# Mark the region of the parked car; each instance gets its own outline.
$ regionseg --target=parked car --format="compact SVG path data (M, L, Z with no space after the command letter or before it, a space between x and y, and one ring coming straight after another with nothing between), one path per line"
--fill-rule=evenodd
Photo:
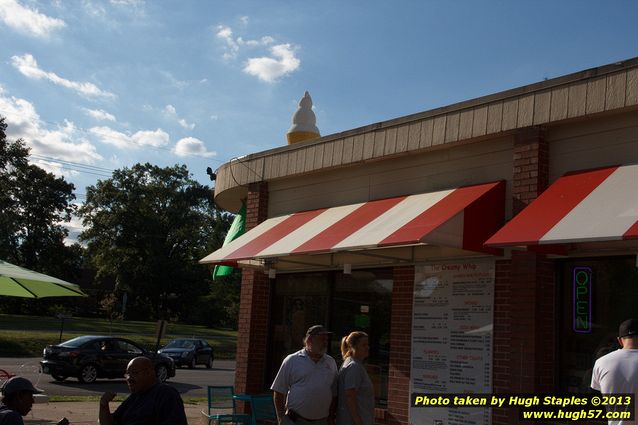
M203 339L186 338L176 339L171 341L165 346L158 350L158 353L171 357L177 366L187 366L192 369L198 364L204 364L208 369L212 368L214 357L213 347L209 345L207 341Z
M175 365L170 357L149 351L136 343L124 338L105 336L81 336L69 340L57 345L48 345L43 352L43 359L40 363L42 372L51 375L56 381L62 381L69 377L74 377L83 383L91 383L100 378L123 378L130 359L140 356L146 356L153 361L158 380L163 382L170 377L175 377Z

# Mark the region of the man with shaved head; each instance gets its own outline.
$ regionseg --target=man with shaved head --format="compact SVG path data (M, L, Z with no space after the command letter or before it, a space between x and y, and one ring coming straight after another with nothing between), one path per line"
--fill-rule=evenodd
M182 400L177 390L166 384L158 383L152 361L145 357L136 357L130 361L127 367L125 378L131 394L112 414L108 403L113 400L117 393L107 392L102 395L99 406L99 421L101 425L141 425L145 424L162 425L187 425L187 421Z

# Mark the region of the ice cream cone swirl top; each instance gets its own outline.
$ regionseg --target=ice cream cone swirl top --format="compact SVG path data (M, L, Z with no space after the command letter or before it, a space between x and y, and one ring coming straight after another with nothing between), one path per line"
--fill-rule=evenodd
M292 120L292 124L287 133L288 144L296 143L301 141L315 139L321 136L316 124L316 117L312 109L312 100L307 90L300 101L297 109L293 115Z

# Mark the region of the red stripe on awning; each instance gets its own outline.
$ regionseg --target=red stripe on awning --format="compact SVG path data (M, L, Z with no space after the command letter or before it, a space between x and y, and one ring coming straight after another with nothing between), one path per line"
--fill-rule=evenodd
M226 256L226 259L245 259L253 257L266 248L308 222L326 210L325 208L317 210L307 211L294 214L237 250Z
M554 183L534 201L524 209L484 244L493 246L530 245L537 244L540 239L560 221L576 206L619 167L611 167L590 171L573 173L562 177Z
M487 192L495 187L498 183L491 183L491 184L463 187L456 189L441 200L379 243L379 246L384 246L401 245L421 242L428 238L426 236L453 217L465 209L469 205L478 199ZM502 209L502 203L498 207Z
M638 221L636 221L623 235L623 239L633 239L638 238Z
M400 197L371 201L364 204L325 230L298 247L291 252L293 253L310 253L328 251L334 246L393 207L406 198L406 196Z

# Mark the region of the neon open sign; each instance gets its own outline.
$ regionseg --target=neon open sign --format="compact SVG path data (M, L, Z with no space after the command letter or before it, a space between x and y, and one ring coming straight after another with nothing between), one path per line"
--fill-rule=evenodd
M573 272L573 331L579 333L591 333L592 329L592 319L591 315L592 307L592 269L589 267L574 267Z

